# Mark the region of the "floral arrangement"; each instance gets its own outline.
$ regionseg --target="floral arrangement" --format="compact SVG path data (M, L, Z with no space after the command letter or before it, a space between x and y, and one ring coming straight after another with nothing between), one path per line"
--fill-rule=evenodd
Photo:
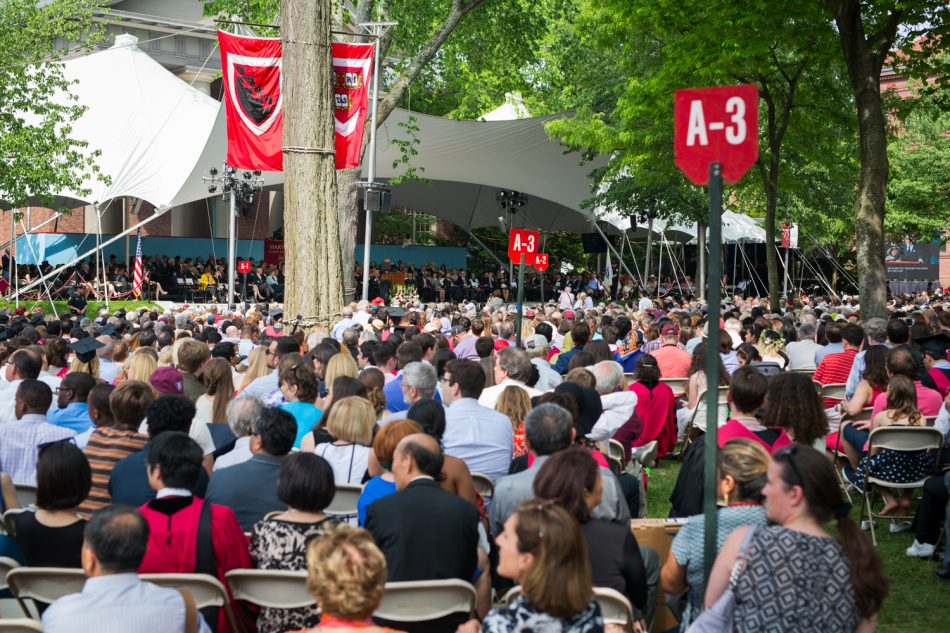
M408 305L418 304L419 300L418 293L404 285L397 285L392 288L390 295L389 305L395 307L404 307Z

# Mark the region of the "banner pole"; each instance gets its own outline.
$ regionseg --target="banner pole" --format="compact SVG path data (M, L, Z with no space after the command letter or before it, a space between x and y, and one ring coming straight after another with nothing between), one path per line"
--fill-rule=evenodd
M719 354L714 351L719 349L720 331L718 325L721 309L721 287L719 283L710 283L707 299L708 308L707 321L710 325L708 329L706 364L707 387L706 392L706 424L704 461L704 494L703 505L705 518L704 531L704 557L705 577L708 581L717 552L717 470L718 436ZM720 276L722 182L720 162L710 164L708 196L709 200L709 238L708 279L717 281Z
M228 309L232 311L235 307L235 286L236 264L236 224L237 202L237 192L232 190L230 194L229 201L228 240Z
M374 48L374 59L371 113L371 122L369 150L368 180L371 186L375 183L376 169L377 123L377 114L379 82L379 44L383 26L379 24L372 24L372 35L376 37ZM372 218L372 211L370 205L366 204L365 216L362 287L361 298L365 301L369 301L369 273L371 258Z

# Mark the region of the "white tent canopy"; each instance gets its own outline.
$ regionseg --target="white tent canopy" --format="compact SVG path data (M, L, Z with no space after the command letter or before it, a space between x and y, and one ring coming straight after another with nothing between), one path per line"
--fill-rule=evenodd
M722 228L722 243L762 243L766 241L765 230L756 223L754 219L746 215L728 210L724 210L721 216ZM655 219L653 223L653 239L659 241L691 243L695 244L698 228L696 223L677 223L663 219ZM625 231L631 241L645 240L649 231L647 226L643 225L632 229L630 219L611 211L601 216L618 228Z
M163 210L211 196L202 178L212 166L220 167L226 157L226 125L223 105L179 79L137 47L135 37L123 34L112 48L64 63L66 76L76 82L71 89L87 110L74 127L74 136L89 143L88 152L101 151L96 163L111 181L108 185L93 179L83 185L91 192L84 196L74 191L57 192L60 199L101 205L116 197L137 197ZM430 183L408 183L393 187L393 204L430 213L468 229L497 225L501 210L494 199L499 189L512 189L528 195L528 203L514 214L513 226L551 230L591 231L591 214L581 209L581 202L590 195L588 172L603 161L582 165L578 155L565 152L565 148L547 136L543 125L556 116L510 121L459 121L395 110L378 132L378 176L386 180L402 172L392 164L402 156L396 141L410 138L403 125L415 116L419 153L411 162ZM265 186L283 184L282 172L264 172Z

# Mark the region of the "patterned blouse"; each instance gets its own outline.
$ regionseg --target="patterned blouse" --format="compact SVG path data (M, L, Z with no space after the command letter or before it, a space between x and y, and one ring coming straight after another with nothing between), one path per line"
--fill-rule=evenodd
M328 519L315 523L299 523L274 519L259 521L252 529L250 551L254 568L297 571L307 569L306 558L306 549L311 539L318 536L333 523L333 519ZM316 605L297 609L262 608L257 624L259 633L281 633L288 630L313 627L318 621L319 617Z
M520 595L516 600L506 607L493 610L485 617L482 626L482 633L603 633L604 623L598 603L593 601L580 613L566 620L561 620L542 612L536 610Z
M789 631L804 633L849 633L855 631L861 619L852 584L849 564L836 540L829 537L818 537L777 526L757 529L746 550L747 563L735 586L735 633L778 633Z

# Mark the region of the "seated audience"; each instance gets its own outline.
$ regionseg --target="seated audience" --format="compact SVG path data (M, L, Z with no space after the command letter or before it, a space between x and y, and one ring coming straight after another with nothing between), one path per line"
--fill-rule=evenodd
M16 528L15 537L26 565L33 567L81 567L80 555L86 521L79 517L76 510L89 493L91 481L89 462L78 448L67 441L60 441L40 448L37 464L37 481L36 512L21 512L14 517Z
M587 547L594 586L612 588L626 596L634 607L642 612L649 610L647 573L638 543L628 526L592 518L591 513L600 502L603 490L603 479L598 466L587 451L579 447L571 447L550 457L540 469L534 483L534 491L538 499L555 501L571 514L580 524ZM654 574L658 572L659 558L653 551ZM657 579L654 575L654 588Z
M503 390L508 386L514 386L525 391L529 397L534 397L542 394L542 392L526 384L531 377L534 366L524 351L513 347L506 347L498 352L494 367L494 384L489 387L485 387L477 398L479 406L490 408L494 408Z
M202 472L200 447L184 432L170 431L161 434L150 443L147 460L147 474L156 497L138 508L149 524L149 546L139 568L139 573L205 573L216 577L227 586L225 574L232 569L251 567L249 543L233 513L229 508L201 500L191 494ZM222 609L219 618L218 631L228 625Z
M87 578L82 592L63 596L44 611L42 618L43 630L48 633L72 633L76 631L134 631L138 633L211 633L210 628L195 607L194 599L187 591L163 587L140 580L137 573L149 544L149 527L141 515L132 508L116 506L98 511L86 526L82 551L82 567Z
M322 613L321 626L293 631L287 633L318 633L326 628L335 628L343 632L358 630L367 633L402 633L396 630L371 624L369 620L382 601L387 575L387 561L366 530L345 525L338 525L319 537L311 540L307 548L308 590L315 598L317 609Z
M763 490L767 480L769 454L757 443L747 439L733 439L726 443L717 455L717 487L721 505L717 510L717 550L735 528L742 525L766 526ZM703 609L705 581L704 548L705 516L699 514L690 517L675 537L661 575L661 588L666 594L673 595L687 591L685 608L682 613L681 627L687 628Z
M510 633L525 630L524 624L529 621L531 631L561 631L575 633L595 633L605 630L599 604L593 599L592 576L584 536L576 520L562 507L552 502L533 499L522 503L505 522L504 529L496 539L499 560L497 573L520 584L523 593L508 606L493 610L486 616L481 626L473 619L458 629L459 633L475 633L481 631Z
M88 411L88 395L97 382L95 378L88 374L75 372L66 374L56 392L57 399L55 407L50 409L48 416L49 423L71 430L77 434L83 434L93 426Z
M412 419L396 421L381 428L376 434L373 440L370 471L374 470L372 464L373 460L381 472L367 481L358 500L358 522L360 526L364 526L367 508L377 500L395 493L396 489L395 477L391 470L396 446L406 436L423 432L422 428Z
M322 533L335 522L324 514L324 509L331 503L335 492L332 469L326 460L310 453L294 453L281 462L276 488L279 500L286 507L286 511L258 522L251 530L250 555L255 569L296 570L306 569L307 544ZM295 628L310 627L317 623L320 614L313 606L297 609L280 609L262 608L257 624L257 633L281 633Z
M524 443L524 417L531 408L531 400L524 390L514 386L507 386L500 395L494 409L507 417L511 423L513 434L514 449L513 457L517 458L527 453Z
M10 476L15 483L25 483L32 484L36 479L36 468L39 446L49 443L67 439L75 435L73 430L49 424L46 415L52 402L52 391L47 384L38 380L21 380L15 390L15 420L0 423L0 470Z
M769 521L777 525L770 527L738 527L724 542L711 572L705 598L705 607L710 608L725 591L737 558L743 556L746 563L733 589L735 595L734 626L738 633L769 630L801 630L806 616L808 630L838 633L873 630L881 606L890 591L880 555L849 514L850 506L844 499L832 465L823 454L811 448L794 445L774 453L768 469L768 482L763 490ZM834 537L826 531L825 526L834 519L837 523Z
M657 456L661 458L673 451L677 438L677 428L674 410L675 406L674 393L668 385L660 381L661 375L660 368L655 357L646 353L638 359L636 366L637 381L630 385L629 390L634 392L637 396L636 412L642 422L642 432L632 443L633 448L644 446L657 441Z
M92 424L86 431L73 437L73 442L84 451L92 434L96 428L113 427L115 424L109 403L110 396L115 387L109 384L101 383L93 387L89 394L87 402L89 418Z
M277 483L282 461L291 451L296 433L296 423L290 414L280 409L271 408L262 411L250 440L250 449L253 455L249 460L214 472L210 480L205 498L206 502L228 507L233 511L243 531L248 531L269 512L286 509L277 494Z
M173 367L159 367L149 378L149 382L156 391L156 396L160 395L185 396L183 374ZM187 431L190 437L196 441L202 449L204 457L203 464L210 475L213 464L213 455L215 451L215 444L206 422L197 421L193 415L190 421L190 425ZM147 423L143 422L139 429L140 434L148 434ZM197 398L189 400L194 402Z
M146 408L147 426L149 441L142 449L118 461L115 465L109 479L109 494L114 504L141 505L155 498L156 494L150 483L147 466L152 443L163 433L169 431L188 433L195 410L190 400L179 396L161 396L148 404ZM203 468L191 490L195 496L204 497L208 482L208 475Z
M109 491L109 481L114 468L120 460L143 449L148 440L147 436L139 434L137 430L145 416L146 409L154 398L152 388L146 383L134 380L126 380L118 387L114 388L109 396L109 407L112 413L113 426L98 426L93 432L85 449L92 473L92 487L88 496L80 508L80 512L87 515L110 504L112 500ZM97 386L90 394L90 411L95 412L98 408L93 405L95 395L101 386Z
M254 428L264 409L262 402L258 398L251 396L241 396L234 399L228 404L227 411L228 424L236 439L231 449L216 457L213 467L214 471L245 462L253 456L250 447L250 443Z
M300 449L301 441L318 423L323 411L315 406L318 395L318 384L316 375L310 363L299 363L286 369L281 373L279 386L285 402L279 407L292 415L297 423L297 434L294 444L294 448Z
M313 452L327 460L333 468L335 484L361 484L367 472L370 446L376 421L375 412L370 402L364 398L348 397L333 403L327 424L327 430L335 439L331 442L325 442L317 445Z
M828 421L823 404L815 389L812 381L807 375L800 373L781 373L768 378L768 388L762 413L762 420L765 425L783 429L793 441L801 445L811 446L819 450L824 450L826 436L828 432Z

